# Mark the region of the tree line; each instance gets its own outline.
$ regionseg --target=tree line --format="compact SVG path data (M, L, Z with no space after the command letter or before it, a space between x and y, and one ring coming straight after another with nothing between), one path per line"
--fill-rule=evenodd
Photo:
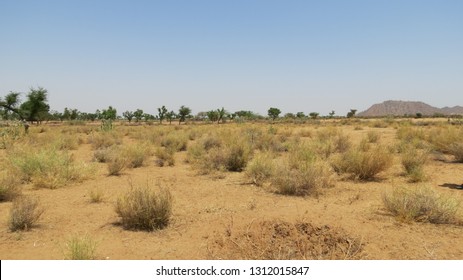
M129 122L154 121L158 121L162 124L165 121L171 123L174 119L181 123L189 119L221 123L227 120L251 120L264 119L267 118L251 111L242 110L231 113L224 109L224 107L206 112L200 112L192 116L192 111L189 107L182 105L177 111L169 110L164 105L156 109L158 113L154 115L145 112L141 109L137 109L133 111L125 111L118 115L117 110L111 106L105 109L97 110L93 113L82 112L77 109L69 108L64 108L63 112L51 110L48 101L48 91L40 87L36 89L32 87L28 93L27 92L25 101L21 102L21 93L15 92L11 92L3 97L0 97L0 119L7 120L18 120L39 123L43 121L75 121L79 120L84 121L109 120L125 119ZM289 112L282 117L286 119L316 119L320 117L319 112L311 112L307 115L301 111L294 114ZM281 111L280 109L273 107L268 109L267 117L273 121L281 117ZM357 110L353 109L346 115L349 118L354 117ZM336 113L332 110L325 118L334 118Z

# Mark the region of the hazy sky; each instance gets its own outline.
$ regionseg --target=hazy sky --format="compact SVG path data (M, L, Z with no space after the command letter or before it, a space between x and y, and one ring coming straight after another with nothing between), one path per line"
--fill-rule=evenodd
M339 115L344 115L351 109L365 110L372 104L388 100L404 100L423 101L437 107L463 105L463 1L391 0L320 0L316 1L270 0L209 0L121 1L75 0L45 1L0 0L0 97L11 91L27 92L31 86L47 88L52 109L62 111L64 107L76 108L89 113L113 105L119 112L140 108L154 115L162 104L176 111L182 104L190 107L194 113L225 107L228 111L250 110L266 115L268 107L278 107L284 112L319 112L322 116L333 110Z

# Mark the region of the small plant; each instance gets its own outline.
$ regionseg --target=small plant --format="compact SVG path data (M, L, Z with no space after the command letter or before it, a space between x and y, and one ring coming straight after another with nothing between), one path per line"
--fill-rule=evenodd
M399 188L395 188L392 192L382 194L383 203L387 211L401 220L405 222L417 221L418 222L426 222L438 224L447 224L460 223L461 219L457 215L460 203L456 198L439 194L429 187L422 187L408 188L403 187Z
M357 149L352 149L342 154L333 160L332 164L335 170L340 173L348 173L360 180L371 180L375 178L377 174L388 169L392 164L392 154L387 151L384 147L378 146L375 148L369 148L369 146L361 144Z
M450 154L451 154L455 157L455 161L461 163L463 163L463 142L457 142L459 143L455 143L451 144L450 149Z
M258 186L262 186L264 182L268 180L272 175L274 171L275 167L271 157L269 154L258 154L250 161L246 168L245 172L247 177L251 179L254 184Z
M128 165L128 167L133 168L137 168L142 166L148 155L148 151L145 147L141 146L130 146L132 147L128 147L125 151L125 155L127 159Z
M122 171L127 167L127 158L121 153L114 153L113 155L107 163L108 174L111 176L117 176L121 175Z
M39 205L38 200L27 196L21 196L13 201L13 203L10 212L8 224L11 231L25 230L26 231L31 229L36 223L42 215L44 211Z
M104 199L104 193L99 188L95 188L91 190L90 189L89 194L90 202L93 203L99 203L103 201Z
M428 152L423 150L419 150L414 148L410 146L402 155L402 165L410 179L411 182L420 182L426 179L423 168L426 163L428 159Z
M321 161L313 161L311 162L301 163L298 168L291 168L286 164L276 167L273 177L271 179L271 185L275 188L275 192L286 195L298 195L296 196L317 195L321 188L330 187L333 185L333 181L332 172L329 166L325 163Z
M65 152L61 152L54 149L47 148L36 150L30 147L16 149L7 155L10 163L9 169L19 176L24 181L33 183L36 188L48 188L53 189L64 186L72 182L80 182L90 177L91 166L84 163L75 162L72 155Z
M367 136L368 142L371 143L377 143L380 137L380 134L378 132L374 131L368 131Z
M171 133L167 135L164 136L161 141L161 146L166 148L168 149L172 149L175 151L186 151L187 149L188 142L188 138L186 134L182 132L179 132L175 133Z
M65 254L65 258L69 260L92 260L96 259L96 250L97 244L87 233L83 236L76 235L70 238L66 243L66 247L67 251Z
M137 229L151 231L164 228L169 224L172 212L172 197L170 191L165 188L160 188L157 192L147 187L137 187L132 189L117 200L115 212L121 217L123 226L128 229Z
M161 167L166 166L174 166L175 164L175 159L174 154L175 156L175 150L171 149L163 148L159 148L155 151L155 155L157 159L155 161L156 164Z
M20 185L21 183L20 179L16 176L14 176L11 174L7 174L1 177L0 178L0 202L5 201L10 201L14 199L20 195L21 193Z

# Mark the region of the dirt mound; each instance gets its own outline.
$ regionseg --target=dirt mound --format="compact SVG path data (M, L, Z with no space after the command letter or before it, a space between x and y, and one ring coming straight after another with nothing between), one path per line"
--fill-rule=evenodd
M228 227L224 234L218 235L210 249L211 257L218 259L238 259L271 260L304 259L324 260L328 259L332 260L361 259L363 247L359 239L348 236L343 230L326 225L320 226L315 226L307 222L300 222L292 223L276 220L278 221L262 221L258 223L253 222L244 229L235 231L232 227Z

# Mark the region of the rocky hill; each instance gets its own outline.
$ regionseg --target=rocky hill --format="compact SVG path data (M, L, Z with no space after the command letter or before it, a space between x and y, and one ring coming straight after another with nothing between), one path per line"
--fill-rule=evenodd
M463 107L459 106L451 107L437 108L422 102L414 101L394 101L390 100L379 104L375 104L365 111L361 112L356 115L364 117L389 116L394 116L415 115L420 112L423 116L432 116L437 114L448 115L455 115L453 114L463 115Z

